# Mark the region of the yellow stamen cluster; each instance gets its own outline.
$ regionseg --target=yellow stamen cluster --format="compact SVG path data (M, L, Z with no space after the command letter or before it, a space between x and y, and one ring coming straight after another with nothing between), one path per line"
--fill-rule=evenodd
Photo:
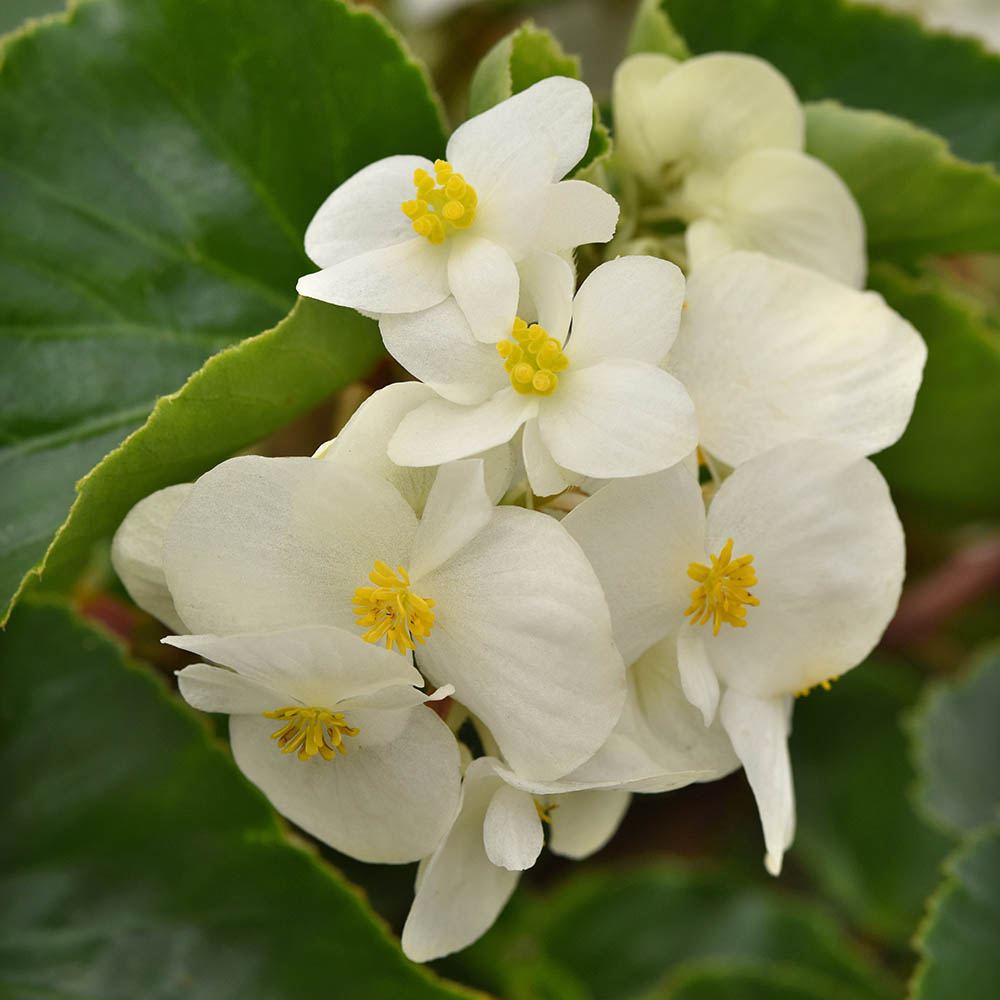
M343 736L355 737L359 730L346 724L344 714L317 707L288 706L276 710L262 713L265 718L284 721L285 725L271 734L271 738L276 740L282 753L296 752L300 761L309 760L318 753L327 761L335 759L338 751L342 754L347 753L343 743Z
M434 245L439 245L455 231L468 229L474 221L478 197L474 188L466 182L462 175L455 173L451 164L444 160L436 160L434 165L436 177L421 167L414 171L414 184L416 188L416 198L402 203L401 208L404 214L412 220L414 232L426 238Z
M727 623L735 627L747 626L745 605L758 606L760 601L750 594L747 589L759 582L752 566L753 556L748 554L732 560L733 540L729 539L718 556L711 555L711 567L695 562L690 563L686 574L700 584L691 593L692 602L685 615L691 616L691 624L703 625L714 618L713 634L718 636L722 623Z
M813 689L818 686L827 691L831 690L832 683L839 680L839 675L835 675L827 680L821 681L818 685L814 685L795 692L795 696L796 698L808 696Z
M504 368L509 373L511 385L519 394L549 396L554 392L558 384L558 373L566 370L570 363L558 340L548 335L547 331L537 324L528 324L516 317L510 339L496 343L497 351L504 360Z
M541 804L537 799L533 799L539 819L544 823L551 825L552 821L550 813L558 807L558 803L553 803L545 805Z
M376 560L368 579L376 586L356 588L353 599L354 612L358 617L356 624L369 630L362 636L367 642L375 643L385 636L387 650L396 647L401 654L416 648L413 640L425 645L425 637L429 636L434 624L434 601L414 594L409 590L410 580L404 566L398 566L395 574L385 562Z

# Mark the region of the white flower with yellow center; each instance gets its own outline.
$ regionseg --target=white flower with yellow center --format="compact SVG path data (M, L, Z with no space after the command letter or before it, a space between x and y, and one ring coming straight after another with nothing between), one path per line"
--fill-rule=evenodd
M720 254L739 249L757 250L813 268L855 287L862 287L867 269L863 218L844 182L824 164L804 153L804 113L786 78L765 61L744 54L714 53L679 62L665 55L646 53L627 58L616 72L613 96L616 150L619 160L639 178L642 187L640 220L655 225L674 219L687 224L685 238L689 266L693 271Z
M224 638L207 635L173 636L164 641L224 666L197 663L178 672L179 691L194 708L229 714L229 734L236 763L282 814L330 846L362 861L405 864L428 854L446 834L459 803L460 761L458 746L449 728L423 703L451 693L449 688L439 690L432 699L415 689L424 682L412 664L339 628L315 627L279 632L234 635Z
M587 760L605 740L617 720L625 695L624 667L612 641L609 614L601 588L577 544L557 522L541 514L513 507L494 508L484 489L482 460L459 462L440 469L419 521L409 503L386 480L332 460L245 457L228 460L198 480L168 522L162 547L163 573L176 613L188 631L220 635L331 624L406 655L417 649L417 666L435 685L454 684L456 697L491 728L505 756L522 773L538 780L560 777Z
M740 466L720 487L706 514L698 482L683 467L637 480L613 482L575 508L562 522L582 546L602 582L611 608L615 635L627 663L666 638L675 638L680 679L686 698L700 710L707 726L718 717L745 769L760 811L767 850L766 867L776 874L794 829L792 778L786 743L790 696L841 675L861 662L875 645L896 609L904 572L904 537L884 480L872 464L832 442L804 441L779 447ZM651 719L656 696L646 696L643 716ZM655 737L662 725L652 721L648 729Z
M306 253L323 270L300 279L297 288L302 295L376 314L412 313L427 309L452 296L478 338L494 342L509 332L517 309L520 281L517 264L533 258L565 252L583 244L610 240L617 222L618 206L612 197L594 185L578 180L561 180L583 157L589 141L593 111L592 95L583 83L560 76L542 81L464 123L450 136L445 159L433 163L420 156L393 156L370 164L335 190L317 212L306 232Z
M573 271L562 261L534 284L530 323L521 316L496 344L482 344L474 336L460 311L451 301L419 315L383 317L380 325L387 348L402 365L440 394L405 416L389 443L388 456L399 465L428 466L473 454L507 442L523 427L522 446L525 468L534 493L551 496L583 476L606 478L641 475L669 467L695 448L697 434L692 403L681 383L659 367L677 334L684 297L684 277L672 263L649 257L624 257L603 264L587 278L573 299Z

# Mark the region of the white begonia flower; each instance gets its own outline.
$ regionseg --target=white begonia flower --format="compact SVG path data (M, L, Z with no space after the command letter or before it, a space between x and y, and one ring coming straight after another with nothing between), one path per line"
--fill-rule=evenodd
M613 92L616 149L619 160L641 180L649 221L675 219L687 223L686 245L689 268L693 272L718 255L735 249L758 250L816 269L854 287L863 287L867 267L863 216L840 176L804 151L804 115L796 95L786 79L767 62L745 54L714 53L679 62L665 55L642 53L626 59L616 71Z
M557 254L587 243L609 241L619 216L616 200L594 185L578 180L561 180L582 158L588 146L593 114L593 98L583 82L552 76L462 124L450 137L445 159L433 163L420 156L394 156L372 163L338 187L318 210L305 235L306 253L323 270L300 279L296 288L302 295L376 314L420 312L452 296L478 338L493 342L508 334L516 313L520 282L517 265L535 256Z
M247 777L262 790L279 812L335 849L367 862L402 863L416 860L433 850L448 831L460 801L459 749L451 730L423 703L449 695L451 688L440 689L431 699L416 689L424 680L407 660L362 641L357 635L329 626L221 637L206 635L173 636L164 641L232 669L198 662L178 672L179 691L190 704L205 711L230 714L229 731L235 761Z
M572 299L573 273L563 261L549 271L550 284L535 297L539 322L529 325L520 317L504 338L492 346L478 342L453 301L417 315L382 317L381 328L386 347L401 364L440 394L405 416L389 443L388 454L395 463L419 466L434 465L488 449L510 440L522 426L523 461L534 493L551 496L583 476L606 478L641 475L669 467L690 452L698 441L693 406L683 386L659 366L677 334L684 297L684 280L678 268L663 260L639 256L615 259L595 269Z
M611 638L609 613L598 581L578 546L557 522L539 513L511 507L494 508L485 492L482 460L453 463L440 469L419 522L406 500L384 479L333 461L245 456L227 461L200 478L169 524L163 547L165 577L179 615L189 631L221 635L323 624L338 626L406 653L419 645L418 666L435 685L454 684L457 698L490 727L506 759L524 775L544 780L565 774L593 755L615 725L625 697L624 667Z
M786 743L790 696L845 673L863 660L877 642L896 608L904 572L904 537L884 480L872 464L833 442L803 441L781 446L742 465L721 485L706 515L698 482L680 467L643 479L613 482L570 512L561 522L580 543L603 583L625 661L666 637L676 635L680 681L688 699L711 725L717 713L746 772L761 814L768 870L777 875L794 827L792 780Z
M859 292L808 269L756 253L739 252L720 257L695 272L687 282L687 302L678 336L665 365L681 382L694 401L701 447L733 467L778 445L806 437L837 439L860 455L876 453L896 441L903 432L912 411L927 352L922 337L875 292Z

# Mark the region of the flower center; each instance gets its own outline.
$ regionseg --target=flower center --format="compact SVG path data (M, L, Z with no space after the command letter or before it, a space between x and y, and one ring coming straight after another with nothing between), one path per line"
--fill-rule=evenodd
M468 229L474 221L478 197L474 188L466 182L462 175L455 173L451 164L444 160L436 160L434 166L437 178L431 176L423 167L414 171L414 184L416 188L416 198L402 203L401 208L404 214L412 220L414 232L436 245L442 244L447 237L456 231Z
M735 627L747 626L745 605L758 606L760 601L746 590L758 582L755 572L752 566L753 556L748 554L732 560L733 539L729 539L718 556L711 555L711 567L695 562L690 563L686 574L700 584L691 593L692 603L684 614L691 616L691 624L703 625L714 618L713 634L718 635L723 621Z
M347 753L343 743L343 735L355 737L360 729L346 725L344 714L317 707L289 706L263 713L263 717L286 722L284 726L271 734L271 739L276 739L283 754L297 751L298 759L306 762L318 753L326 760L334 760L338 751L342 754Z
M566 370L570 363L558 340L549 336L546 330L537 324L528 324L516 317L510 339L497 342L496 348L504 362L504 369L509 373L511 385L519 394L549 396L554 392L558 384L558 373Z
M376 560L368 579L376 586L356 588L352 602L355 606L354 612L358 617L356 624L369 630L362 636L367 642L375 643L385 636L387 650L395 646L400 654L416 648L413 640L425 645L425 637L429 636L434 624L433 600L418 596L409 590L410 580L404 566L398 566L395 573L384 562Z

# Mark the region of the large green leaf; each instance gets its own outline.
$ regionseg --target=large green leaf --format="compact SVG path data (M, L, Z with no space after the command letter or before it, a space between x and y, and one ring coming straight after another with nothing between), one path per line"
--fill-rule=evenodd
M0 6L0 33L11 31L19 26L28 18L36 18L63 10L66 5L59 0L5 0L4 4Z
M844 677L827 692L817 690L796 702L791 748L796 793L797 829L791 855L830 897L849 911L853 923L882 938L902 945L908 940L922 913L924 900L938 882L937 868L953 842L926 825L908 797L914 776L899 718L917 696L917 685L910 671L870 660Z
M946 828L959 835L997 819L1000 806L1000 730L1000 646L994 646L977 658L964 678L953 684L937 686L930 691L911 721L911 733L918 770L920 800L931 816Z
M834 98L849 106L881 110L911 120L945 137L959 156L978 162L1000 162L1000 57L988 53L978 41L924 31L914 18L887 12L873 5L851 3L844 0L676 0L661 0L661 8L694 53L719 50L751 52L770 61L787 75L803 101Z
M865 215L870 256L912 259L925 254L1000 250L1000 177L992 167L972 165L952 156L944 139L902 120L880 112L851 110L831 101L807 106L807 150L833 167L847 183Z
M982 305L950 291L941 280L930 277L914 278L886 265L872 270L869 284L918 329L928 345L928 360L911 421L902 439L876 459L897 495L965 515L990 515L1000 512L1000 464L992 459L996 450L996 429L1000 424L1000 328L997 316Z
M7 1000L229 1000L291 1000L326 995L381 1000L438 1000L467 996L432 980L406 960L359 897L309 852L288 843L267 802L239 775L228 753L210 742L203 727L145 670L125 662L118 647L61 608L27 603L17 610L0 645L0 683L3 689L0 765L5 781L0 828L0 994Z
M421 72L378 18L334 0L299 0L292 6L261 0L85 0L68 14L6 40L0 72L0 280L0 473L6 485L0 519L0 606L43 553L73 500L73 483L143 421L159 395L172 390L218 348L272 326L292 308L296 277L312 269L302 250L302 233L328 191L370 161L399 151L439 155L444 143L439 113ZM330 321L331 357L351 372L353 325L341 331ZM281 391L293 394L298 371L288 371Z
M777 963L740 961L734 962L712 961L688 962L668 977L666 982L642 1000L851 1000L859 995L851 988L832 984L821 976L816 976L798 967L787 967Z
M930 902L928 915L916 942L923 958L912 981L910 995L913 1000L995 1000L1000 979L1000 950L997 946L997 930L1000 925L1000 828L993 827L971 837L946 864L947 878Z

